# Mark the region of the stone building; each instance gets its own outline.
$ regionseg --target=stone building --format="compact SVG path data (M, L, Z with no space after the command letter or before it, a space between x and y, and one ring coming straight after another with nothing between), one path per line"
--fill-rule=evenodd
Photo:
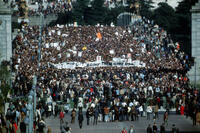
M2 2L4 1L0 0L0 63L2 60L6 60L9 61L11 59L12 55L12 47L11 36L12 32L11 27L11 11L9 7L4 3Z

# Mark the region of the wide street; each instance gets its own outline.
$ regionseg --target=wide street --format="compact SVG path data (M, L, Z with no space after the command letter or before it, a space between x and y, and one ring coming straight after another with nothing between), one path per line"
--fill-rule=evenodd
M125 126L127 130L128 128L129 130L130 125L134 125L134 126L136 133L146 133L146 129L148 125L149 124L153 125L154 122L153 121L151 116L151 120L146 120L146 117L140 118L139 121L135 121L113 122L99 122L98 125L89 124L91 125L87 126L86 123L86 119L84 115L84 118L83 127L81 130L79 127L77 117L76 118L75 124L71 124L70 121L71 118L69 112L66 116L65 114L65 120L69 122L72 129L72 133L116 133L121 133L121 131ZM183 133L200 133L200 125L194 126L192 124L192 120L189 118L186 119L186 118L187 117L173 114L170 115L169 116L169 123L167 127L166 126L166 131L171 131L172 124L175 124L177 128L178 127L180 132ZM60 133L60 122L58 117L54 119L53 115L51 118L48 118L45 120L47 124L48 127L49 125L52 129L52 133ZM158 129L160 128L160 124L162 124L163 120L163 114L160 114L159 116L159 120L156 120L156 123L158 127Z

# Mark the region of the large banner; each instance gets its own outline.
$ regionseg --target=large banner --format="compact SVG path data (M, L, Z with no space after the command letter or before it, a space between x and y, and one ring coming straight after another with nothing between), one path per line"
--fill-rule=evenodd
M146 64L138 60L135 60L131 62L113 62L115 61L111 62L89 62L85 63L77 62L68 62L56 64L52 64L55 68L60 69L72 69L81 68L85 68L89 67L87 68L103 67L145 67L146 65Z

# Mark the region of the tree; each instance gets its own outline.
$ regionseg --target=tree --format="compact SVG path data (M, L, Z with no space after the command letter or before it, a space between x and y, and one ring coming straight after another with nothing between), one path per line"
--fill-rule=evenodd
M58 19L54 22L49 25L52 26L50 25L62 24L69 24L73 23L73 13L71 11L67 11L69 12L62 13L58 15Z
M9 66L11 66L8 64L10 63L6 61L2 61L2 63L0 65L0 89L1 93L0 94L0 112L3 112L4 102L6 102L8 100L7 97L8 94L11 90L11 83L10 85L11 74Z
M156 24L157 24L163 28L168 31L170 31L171 27L176 26L177 26L176 22L177 22L175 15L175 10L170 6L166 3L159 3L158 5L159 7L155 9L152 17Z
M140 0L139 2L140 6L140 10L139 11L141 16L149 19L153 19L152 18L153 13L151 9L155 6L151 5L153 4L153 2L149 0L149 1L144 0Z
M110 25L112 21L116 26L117 22L117 18L119 14L125 11L125 8L122 6L117 7L119 6L114 7L116 8L112 8L108 10L107 11L106 16L104 20L104 24Z
M184 0L180 2L179 3L178 7L176 7L176 14L177 22L176 27L171 28L169 32L170 32L174 41L180 42L181 50L182 50L188 54L191 55L191 14L190 10L192 7L198 0Z
M84 17L84 12L88 9L89 1L90 0L76 0L78 1L73 4L73 8L72 12L73 14L73 18L74 22L76 22L80 25L84 25L85 24Z
M171 36L174 42L179 42L181 50L191 56L191 15L190 11L191 7L199 0L183 0L181 3L180 1L178 7L176 7L176 10L175 10L166 3L159 3L159 7L158 8L154 10L154 13L152 18L155 22L166 30Z
M104 0L95 0L91 3L92 9L90 13L90 16L91 24L94 25L98 23L103 24L104 24L104 22L108 8L104 7Z

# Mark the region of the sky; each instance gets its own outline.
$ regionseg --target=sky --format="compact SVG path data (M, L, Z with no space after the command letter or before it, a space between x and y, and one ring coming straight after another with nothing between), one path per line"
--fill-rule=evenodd
M168 4L174 8L178 6L178 2L183 1L181 0L167 0L168 3ZM155 8L159 5L156 5L161 2L165 2L166 0L153 0Z

